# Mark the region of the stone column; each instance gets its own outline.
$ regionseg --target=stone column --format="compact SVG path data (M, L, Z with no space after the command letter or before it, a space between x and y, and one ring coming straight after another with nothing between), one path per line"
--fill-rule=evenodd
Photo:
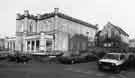
M42 51L46 51L46 43L45 34L41 32L40 37L41 35L40 40L40 50Z
M52 50L55 50L55 47L54 44L55 46L54 41L56 40L52 39Z
M12 42L10 40L10 48L12 51Z
M26 41L27 40L23 39L23 52L26 52Z
M30 45L29 43L30 48L29 50L31 53L32 49L32 41L30 39Z
M25 50L27 53L27 46L28 48L27 44L27 40L25 40Z
M13 50L15 50L15 44L14 46L15 42L13 40Z
M26 52L27 50L27 39L26 41L27 32L23 32L23 44L22 42L23 46L23 51Z
M30 51L30 42L31 41L27 40L27 51ZM28 45L28 43L29 43L29 44Z
M34 40L34 52L36 52L36 40Z
M12 43L12 50L14 50L13 40Z
M11 50L11 44L9 40L9 50Z
M9 40L7 43L7 47L9 50Z

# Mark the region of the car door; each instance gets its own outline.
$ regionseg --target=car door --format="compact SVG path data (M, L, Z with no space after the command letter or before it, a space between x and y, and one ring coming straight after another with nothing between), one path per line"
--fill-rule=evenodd
M127 68L128 62L126 55L120 55L120 60L122 63L121 62L121 67L125 69Z

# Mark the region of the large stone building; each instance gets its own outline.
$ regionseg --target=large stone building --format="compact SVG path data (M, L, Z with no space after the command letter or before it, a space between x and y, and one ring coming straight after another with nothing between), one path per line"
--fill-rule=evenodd
M25 10L23 15L18 13L16 19L16 35L15 50L26 52L34 52L43 51L43 52L55 50L65 51L74 50L85 50L89 47L87 45L89 39L89 42L93 43L95 34L97 30L97 26L95 25L90 24L81 20L71 17L60 12L58 8L56 8L55 7L54 12L42 14L39 14L35 16L30 14L28 10Z

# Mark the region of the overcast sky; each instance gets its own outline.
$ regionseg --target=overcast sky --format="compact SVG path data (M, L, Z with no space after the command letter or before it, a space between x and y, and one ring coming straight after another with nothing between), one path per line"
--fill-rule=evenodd
M41 13L51 12L55 9L53 8L59 8L61 12L71 16L88 22L95 25L95 24L99 24L99 28L101 28L109 21L113 23L114 25L118 25L119 26L129 34L131 38L134 38L135 32L134 27L135 29L135 1L133 0L0 0L0 34L3 35L12 35L15 33L16 29L16 13L23 13L24 9L25 11L26 9L30 11L30 13L36 14Z

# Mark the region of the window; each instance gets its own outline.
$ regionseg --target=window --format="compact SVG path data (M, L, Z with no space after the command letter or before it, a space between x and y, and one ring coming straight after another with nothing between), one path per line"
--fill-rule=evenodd
M120 59L124 59L125 57L126 56L122 55L121 54Z
M107 59L114 59L119 60L119 55L113 54L107 54L102 58Z

